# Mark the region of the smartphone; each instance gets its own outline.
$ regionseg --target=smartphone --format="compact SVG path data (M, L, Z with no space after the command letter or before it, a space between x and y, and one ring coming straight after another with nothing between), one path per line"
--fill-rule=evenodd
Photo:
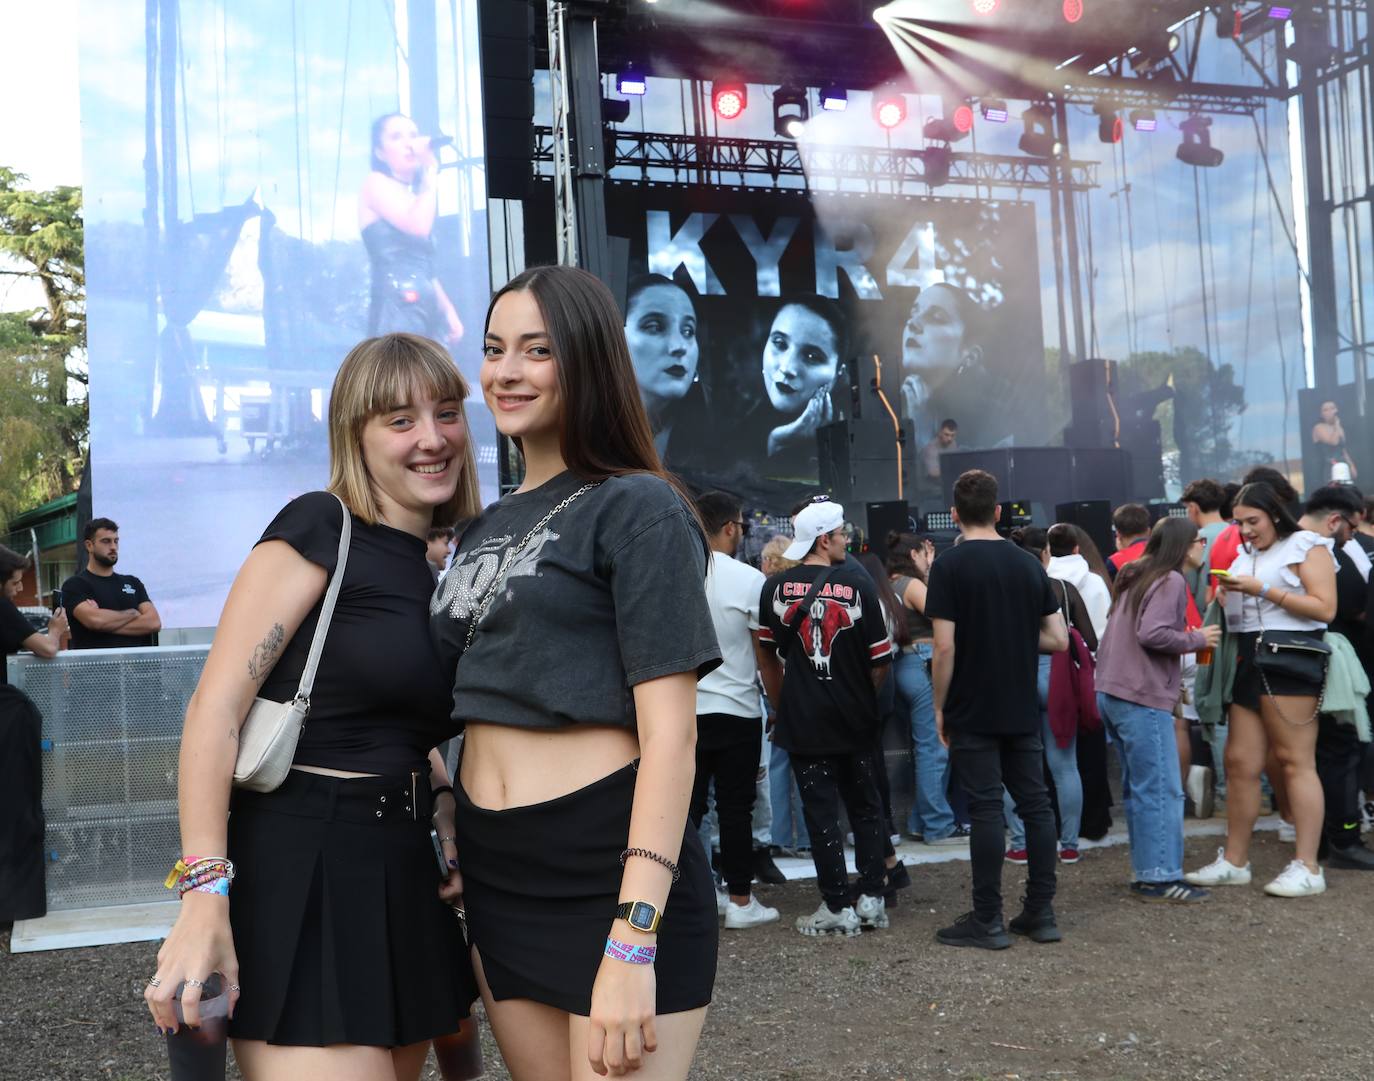
M430 829L430 835L439 871L441 878L446 879L451 871L446 858L436 829Z
M60 608L65 608L64 595L62 589L54 589L52 592L52 610L55 611Z

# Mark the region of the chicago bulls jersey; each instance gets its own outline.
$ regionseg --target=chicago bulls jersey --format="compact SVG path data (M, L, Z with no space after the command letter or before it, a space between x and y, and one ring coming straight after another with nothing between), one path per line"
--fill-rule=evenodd
M777 706L774 739L787 751L807 755L839 754L873 749L880 720L872 674L873 668L891 663L892 647L876 590L866 574L843 566L833 568L820 592L807 604L807 595L824 568L803 564L765 581L759 606L761 643L777 652L785 667L781 698Z

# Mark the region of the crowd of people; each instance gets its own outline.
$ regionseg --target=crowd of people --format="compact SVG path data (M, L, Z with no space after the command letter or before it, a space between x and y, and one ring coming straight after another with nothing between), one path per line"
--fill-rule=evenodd
M1120 506L1110 557L1076 524L1005 530L996 479L974 469L953 485L954 543L901 529L885 537L885 559L860 542L843 506L821 494L793 508L790 534L767 540L758 569L739 558L751 524L739 499L726 492L691 493L663 468L614 299L591 274L557 266L527 271L497 293L486 316L481 390L501 432L517 442L526 471L520 488L482 510L463 406L470 390L442 346L419 336L393 333L359 343L341 365L330 400L330 482L282 507L236 576L184 726L179 772L182 850L171 877L183 904L144 993L159 1029L195 1024L211 974L223 976L236 1059L249 1081L309 1075L416 1078L432 1041L472 1040L471 1009L478 996L514 1078L636 1072L647 1078L686 1078L711 998L719 936L779 921L754 884L781 880L775 858L810 855L820 903L793 924L809 938L884 930L912 875L897 851L905 833L928 847L969 846L972 908L935 932L943 945L992 949L1061 940L1055 909L1059 878L1111 824L1108 754L1117 755L1130 852L1130 896L1189 905L1252 879L1247 850L1265 799L1278 810L1294 858L1265 892L1299 898L1326 890L1324 867L1374 869L1361 837L1364 793L1374 792L1368 755L1374 507L1347 483L1318 489L1302 505L1281 473L1257 468L1239 486L1198 479L1182 493L1186 519ZM140 581L117 573L118 526L96 518L84 536L88 559L43 635L0 614L7 650L147 642L160 620ZM1206 816L1216 798L1226 800L1227 840L1209 865L1184 870L1184 807ZM897 824L885 754L895 729L912 747L910 815ZM242 772L243 749L294 707L310 718L270 729L281 777ZM1001 880L1007 862L1028 867L1019 911L1005 919ZM17 591L26 562L0 549L6 595Z

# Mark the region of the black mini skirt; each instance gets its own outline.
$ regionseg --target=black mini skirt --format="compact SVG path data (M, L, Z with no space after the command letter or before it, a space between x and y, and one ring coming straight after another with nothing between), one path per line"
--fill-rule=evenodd
M1282 674L1267 674L1269 688L1267 692L1259 669L1254 662L1257 643L1260 636L1259 632L1247 632L1237 635L1237 660L1231 697L1231 703L1258 713L1262 698L1271 693L1275 696L1318 697L1323 687L1321 682L1310 682ZM1319 642L1324 639L1325 631L1296 632Z
M617 907L623 870L618 857L627 846L637 766L632 764L577 791L543 803L497 811L474 806L455 776L456 835L470 935L495 1000L528 999L581 1016L590 1015L591 993ZM704 1007L710 1003L717 961L717 910L711 871L697 832L684 822L679 881L673 885L661 916L656 962L656 1013L663 1015Z
M440 874L430 835L431 798L426 774L399 777L339 778L292 770L281 787L270 793L233 790L227 850L238 871L230 893L230 914L242 991L229 1031L231 1037L294 1046L360 1045L400 1047L457 1031L478 993L456 912L437 897Z

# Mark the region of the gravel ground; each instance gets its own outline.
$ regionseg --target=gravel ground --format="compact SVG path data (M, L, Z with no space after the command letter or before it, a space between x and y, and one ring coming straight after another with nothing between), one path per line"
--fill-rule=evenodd
M932 932L967 907L968 866L962 862L920 867L887 929L850 940L804 940L790 923L819 902L812 882L793 883L760 891L784 915L780 924L723 935L716 995L692 1077L701 1080L814 1081L857 1078L1055 1081L1179 1081L1223 1078L1358 1081L1373 1077L1374 966L1371 962L1374 880L1349 871L1328 872L1328 894L1311 900L1281 901L1264 897L1258 885L1279 871L1291 852L1266 834L1254 846L1255 886L1219 892L1211 903L1189 908L1141 904L1123 894L1129 866L1125 846L1093 851L1077 866L1062 868L1058 908L1065 942L1040 947L1023 941L1001 954L936 945ZM167 1077L165 1053L139 998L154 951L151 943L9 956L7 932L0 964L0 1078L18 1081L153 1081ZM1216 841L1208 838L1188 842L1188 866L1209 860ZM1018 898L1023 871L1007 866L1006 897ZM489 1079L508 1078L488 1038Z

